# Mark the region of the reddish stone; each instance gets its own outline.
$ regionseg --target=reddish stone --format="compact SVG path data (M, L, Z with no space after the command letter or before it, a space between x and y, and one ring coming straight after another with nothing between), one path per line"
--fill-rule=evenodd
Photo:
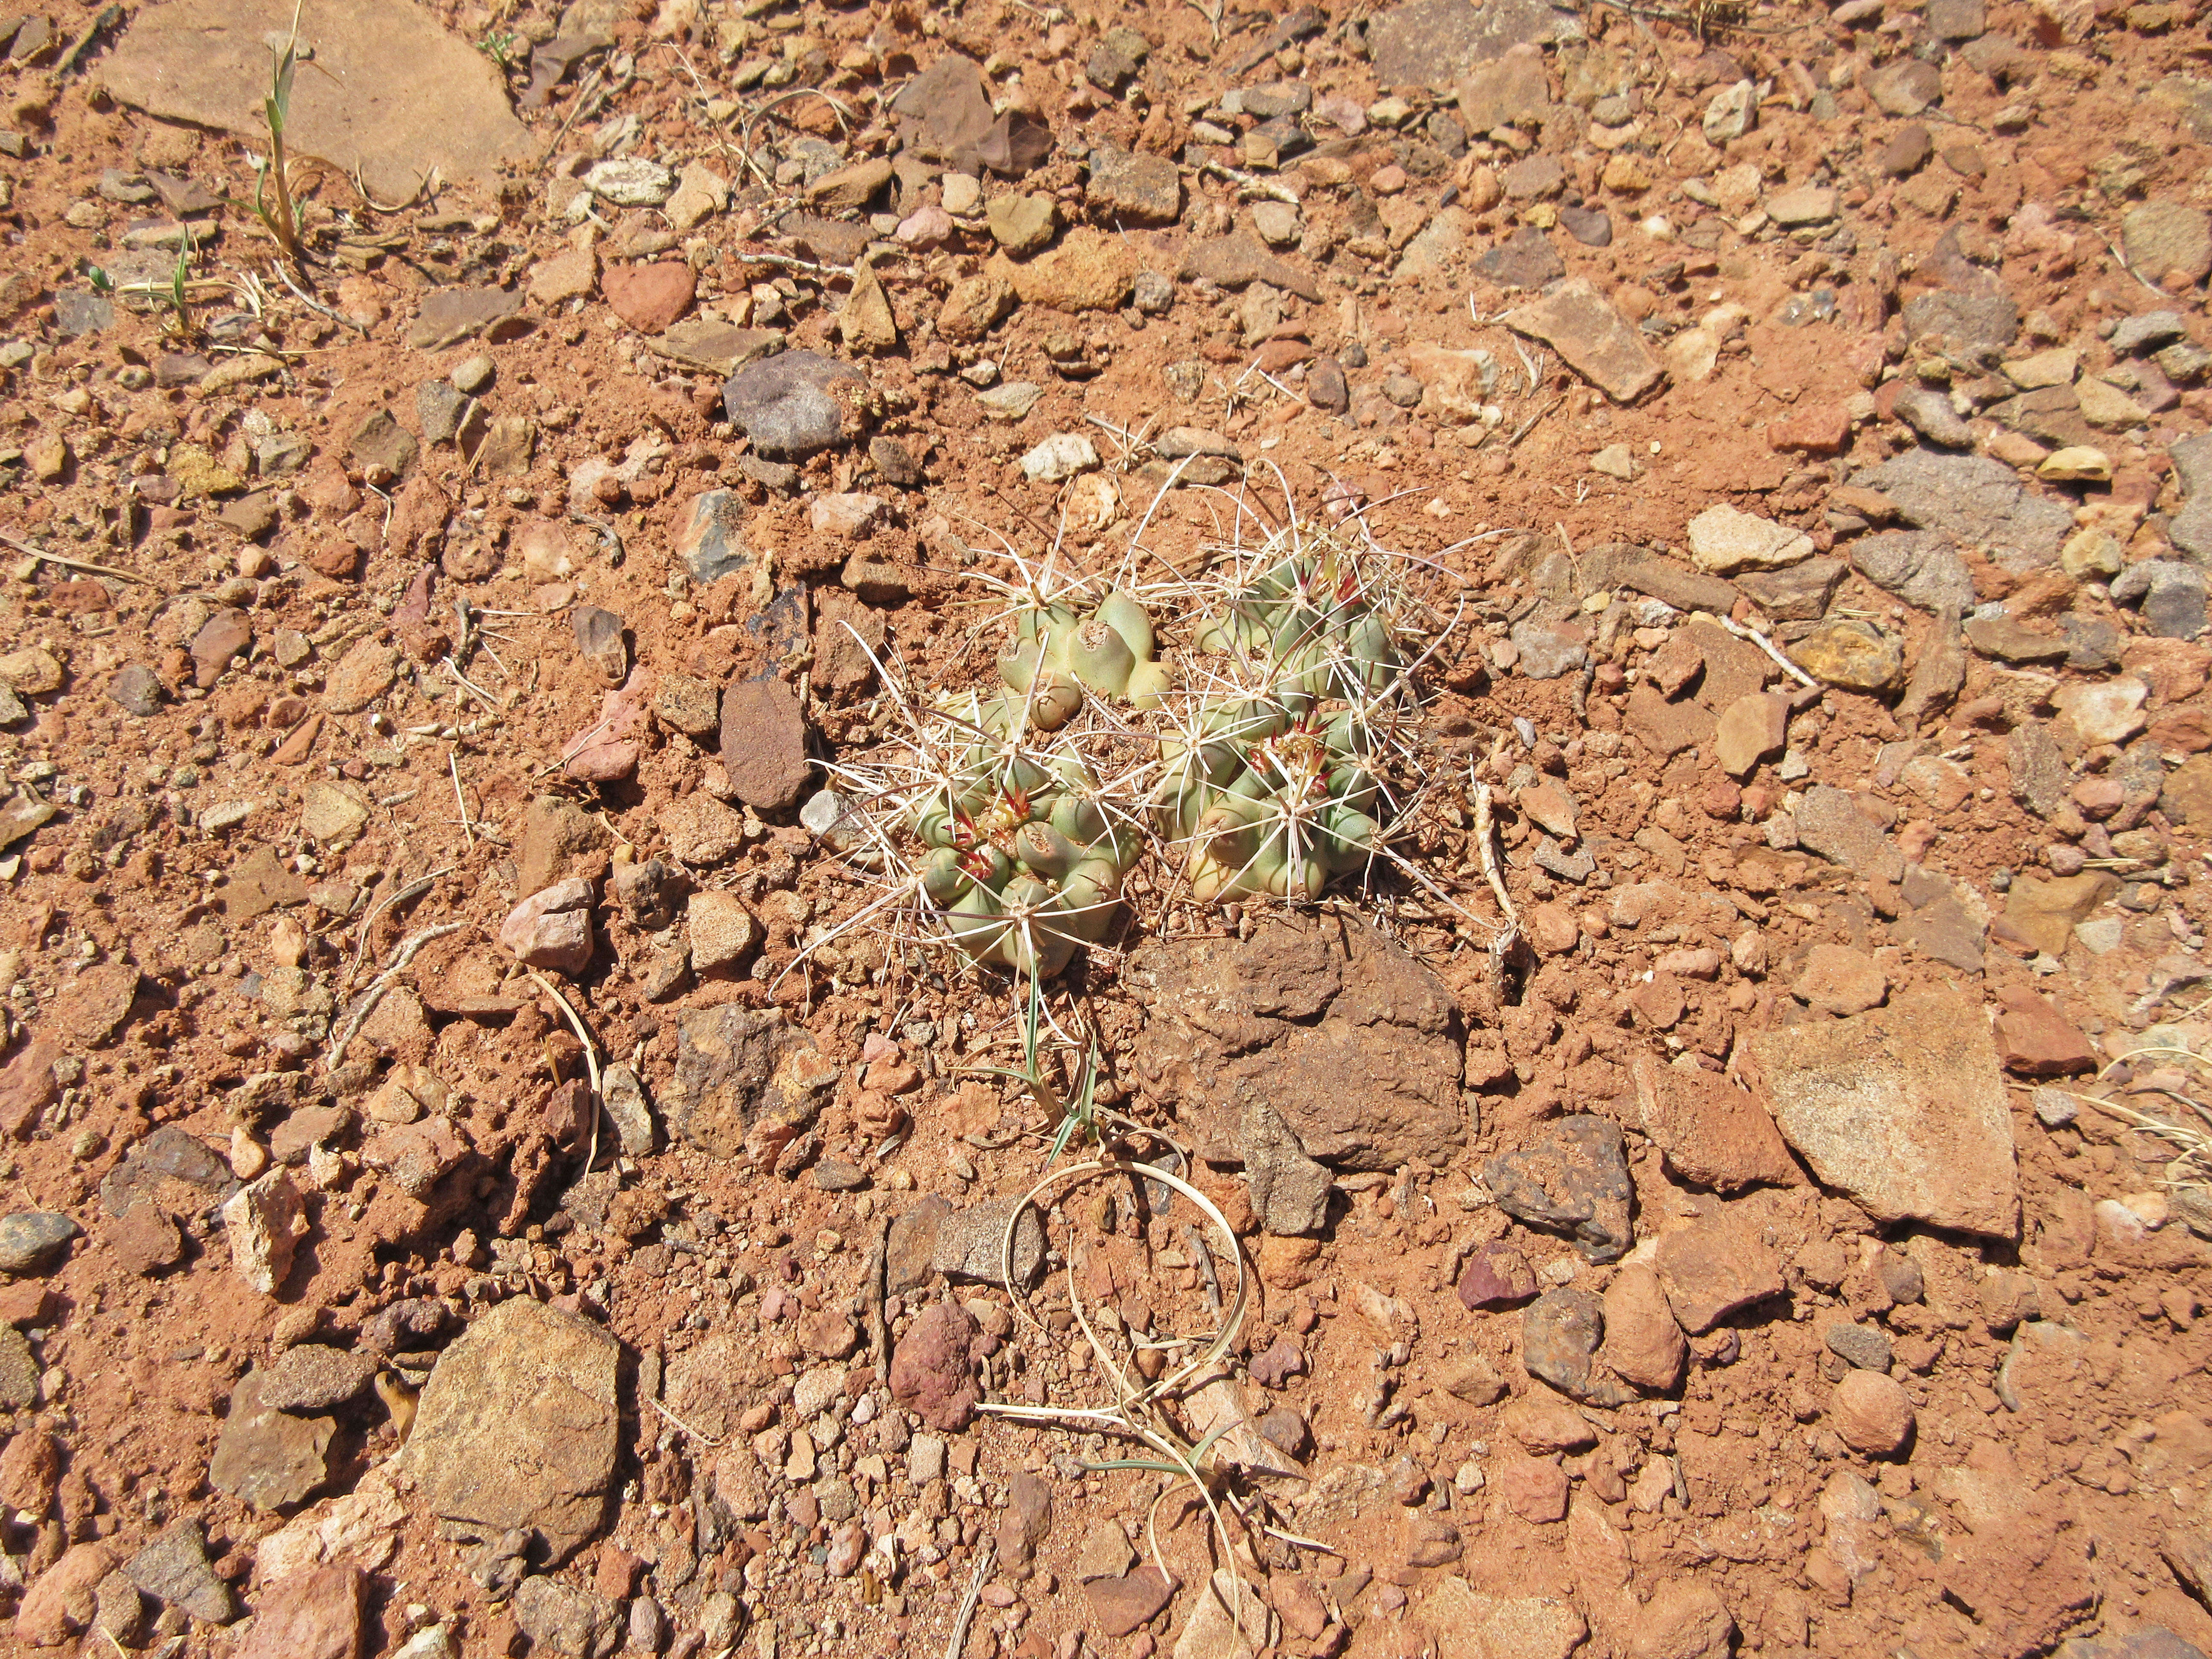
M264 1588L254 1605L252 1626L235 1651L235 1659L356 1659L361 1649L364 1576L359 1566L345 1562L293 1573Z
M90 1624L94 1612L94 1588L117 1564L113 1552L105 1543L91 1542L76 1544L34 1578L24 1593L15 1619L15 1635L28 1647L57 1647Z
M1665 1234L1660 1240L1652 1262L1668 1302L1683 1328L1694 1334L1708 1331L1733 1311L1782 1294L1784 1288L1778 1260L1759 1236L1748 1228L1723 1219L1711 1219Z
M601 1545L596 1561L593 1584L594 1593L608 1601L627 1601L634 1593L644 1565L641 1560L610 1540Z
M1533 1523L1556 1522L1565 1517L1568 1505L1570 1480L1558 1462L1504 1449L1492 1460L1490 1478L1500 1498L1516 1515Z
M1838 453L1849 440L1851 427L1850 417L1844 408L1830 405L1805 410L1784 420L1771 423L1766 429L1770 447L1774 450L1825 455Z
M933 1304L915 1319L895 1348L889 1378L894 1398L943 1432L963 1429L974 1417L981 1394L975 1379L974 1350L980 1329L959 1304L945 1302Z
M1102 1635L1117 1638L1129 1635L1166 1607L1174 1593L1175 1582L1162 1576L1157 1565L1148 1563L1122 1577L1093 1579L1083 1584Z
M2023 1076L2054 1076L2094 1071L2099 1062L2087 1038L2044 998L2022 987L2000 993L2001 1007L1994 1022L1994 1035L2002 1064L2010 1071Z
M1470 1311L1510 1307L1528 1300L1537 1293L1534 1273L1521 1251L1499 1243L1480 1249L1469 1261L1456 1287L1461 1302Z
M37 1281L21 1280L0 1285L0 1322L24 1330L50 1324L54 1302L52 1288Z
M625 323L642 334L659 334L684 315L690 307L696 290L696 275L689 264L680 261L665 261L644 265L609 267L603 274L601 286L608 303Z
M64 1055L61 1047L44 1040L34 1040L0 1072L0 1130L20 1139L27 1136L44 1110L58 1097L58 1087L52 1066Z

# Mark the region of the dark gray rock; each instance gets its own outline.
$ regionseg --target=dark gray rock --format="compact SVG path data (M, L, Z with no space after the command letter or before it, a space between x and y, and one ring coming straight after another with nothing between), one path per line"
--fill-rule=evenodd
M1566 266L1541 230L1524 224L1513 236L1486 251L1476 261L1477 272L1494 285L1504 289L1538 289L1565 275Z
M1887 1372L1893 1361L1892 1345L1887 1334L1878 1327L1864 1324L1840 1322L1828 1328L1825 1340L1828 1349L1856 1368Z
M0 1221L0 1272L21 1277L49 1271L69 1243L82 1232L75 1219L61 1212L27 1211L15 1212Z
M2115 356L2126 356L2147 350L2154 351L2187 336L2186 321L2179 313L2171 310L2158 310L2124 319L2117 325L2109 343Z
M1919 609L1934 611L1971 609L1974 604L1972 580L1956 544L1949 536L1937 532L1885 532L1861 538L1851 547L1852 559L1863 574L1878 586Z
M1779 621L1817 621L1824 616L1837 588L1850 569L1844 559L1819 556L1780 569L1742 572L1735 579L1736 586L1771 618ZM1718 614L1725 614L1726 606L1708 606Z
M2161 638L2195 639L2205 625L2207 585L2203 571L2197 565L2170 560L2148 560L2126 567L2112 580L2111 593L2116 603L2139 605L2148 631Z
M1485 1178L1494 1198L1506 1212L1529 1224L1569 1235L1587 1258L1595 1263L1616 1260L1633 1243L1629 1212L1633 1194L1621 1131L1611 1120L1589 1115L1566 1116L1546 1126L1525 1146L1493 1158L1486 1165Z
M1937 388L1915 386L1899 394L1893 407L1896 416L1926 441L1948 449L1970 448L1974 441L1972 430L1955 411L1948 395Z
M422 442L434 447L453 441L458 434L469 400L447 380L434 379L419 384L416 395L416 415Z
M2061 543L2072 529L2072 514L2063 503L2026 494L2014 470L1980 455L1944 455L1915 448L1853 477L1852 483L1887 495L1909 526L1948 533L1960 544L1984 548L1997 562L2014 570L2040 568L2055 562Z
M238 1618L239 1607L228 1585L216 1575L207 1556L205 1532L198 1518L188 1518L173 1522L129 1559L120 1570L137 1589L207 1624L225 1625Z
M1317 1234L1326 1224L1331 1179L1328 1170L1307 1155L1273 1109L1259 1098L1246 1101L1241 1139L1250 1202L1265 1231L1281 1236Z
M1609 216L1601 210L1573 206L1563 206L1558 210L1559 222L1577 241L1588 246L1601 248L1609 246L1613 240L1613 228Z
M1917 295L1905 303L1905 318L1911 337L1950 336L1967 343L2003 348L2010 345L2019 332L2019 312L2012 298L2002 293L1966 293L1938 289Z
M1599 1365L1596 1357L1604 1336L1603 1306L1598 1296L1571 1286L1549 1291L1528 1306L1522 1321L1522 1364L1528 1374L1584 1402L1607 1408L1625 1405L1635 1397L1634 1392Z
M2039 817L2046 819L2065 805L2071 781L2069 769L2046 722L2034 720L2021 722L2008 736L2006 754L2013 794Z
M867 390L865 377L850 365L811 351L786 351L742 368L723 385L723 403L730 423L745 433L754 452L772 459L799 460L845 442L858 431L860 407Z

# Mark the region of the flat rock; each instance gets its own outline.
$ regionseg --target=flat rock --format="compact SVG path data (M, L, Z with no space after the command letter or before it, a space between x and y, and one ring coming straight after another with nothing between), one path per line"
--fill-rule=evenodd
M2037 568L2055 562L2061 543L2072 529L2071 514L2063 503L2027 494L2014 470L1985 456L1940 454L1923 449L1912 449L1852 477L1854 487L1877 490L1890 500L1909 526L1946 532L1963 545L1984 547L1996 562L2011 569Z
M353 1659L361 1651L367 1576L361 1566L349 1561L302 1568L265 1583L257 1596L252 1625L234 1651L235 1659ZM417 1659L441 1659L439 1652L425 1650ZM414 1643L398 1651L411 1654Z
M2062 1076L2096 1070L2100 1063L2097 1053L2087 1036L2046 999L2025 988L2013 987L1998 993L1999 1007L1993 1023L1993 1036L2004 1068L2017 1075L2033 1077Z
M1139 271L1139 258L1135 248L1126 241L1087 226L1073 228L1054 246L1018 264L998 255L988 271L1006 278L1023 303L1071 313L1117 309L1128 301Z
M376 1357L315 1343L301 1343L288 1348L262 1372L259 1400L268 1408L295 1413L312 1413L330 1409L358 1395L374 1375L380 1364Z
M671 1130L721 1158L744 1156L756 1124L776 1127L787 1138L811 1121L823 1091L836 1082L836 1068L817 1048L811 1035L786 1023L779 1010L726 1006L685 1011L678 1016L678 1054L672 1088L664 1101Z
M1816 785L1807 792L1795 815L1800 844L1820 856L1844 866L1865 880L1885 883L1899 882L1904 875L1904 858L1886 833L1860 811L1851 795L1826 785Z
M1508 313L1502 320L1513 331L1547 342L1574 368L1618 403L1631 404L1658 384L1663 372L1637 332L1585 279L1575 277L1557 284L1538 299Z
M846 442L860 431L860 409L867 390L865 377L852 366L808 350L790 350L751 364L732 375L723 386L723 404L731 424L745 433L755 453L772 460L799 460Z
M1613 1373L1638 1388L1649 1392L1668 1393L1681 1382L1688 1346L1656 1272L1644 1262L1624 1262L1601 1297L1605 1335L1601 1357Z
M1784 1289L1780 1261L1753 1229L1728 1219L1705 1220L1662 1235L1653 1257L1654 1270L1679 1322L1693 1335L1709 1330L1733 1312L1782 1294Z
M1638 1057L1633 1068L1643 1131L1662 1151L1671 1170L1694 1184L1729 1191L1756 1184L1798 1185L1804 1179L1778 1127L1758 1100L1712 1072L1663 1065L1650 1055Z
M217 1577L208 1558L206 1534L198 1517L188 1517L172 1523L125 1562L120 1570L139 1590L206 1624L227 1625L238 1616L239 1608L228 1584Z
M1869 581L1916 607L1926 611L1971 611L1976 602L1972 579L1955 544L1948 534L1934 532L1886 532L1862 538L1852 546L1852 562Z
M1771 1102L1780 1132L1824 1184L1841 1189L1881 1222L1918 1219L1935 1225L2007 1239L2018 1236L2019 1205L2012 1129L1996 1049L1978 1008L1948 990L1902 994L1884 1008L1844 1019L1750 1034L1744 1039L1758 1088Z
M1749 569L1765 569L1793 564L1811 557L1814 550L1811 539L1801 531L1741 511L1726 503L1717 503L1701 511L1688 522L1687 535L1692 560L1700 570L1724 576Z
M264 1373L252 1370L233 1387L228 1407L208 1476L210 1485L264 1512L276 1512L298 1503L326 1478L325 1454L336 1425L331 1417L299 1417L263 1404L259 1393Z
M1099 1633L1109 1638L1124 1638L1151 1620L1171 1602L1176 1584L1162 1575L1158 1567L1148 1562L1125 1576L1093 1577L1082 1585Z
M395 1463L414 1480L429 1513L495 1537L514 1528L537 1533L554 1565L568 1559L602 1526L621 1436L616 1381L620 1345L611 1334L587 1321L524 1297L504 1302L481 1316L442 1352L419 1399L415 1426Z
M1420 1605L1416 1616L1434 1636L1438 1659L1568 1659L1583 1643L1589 1630L1586 1620L1571 1601L1548 1595L1513 1596L1476 1592L1465 1579L1453 1577L1438 1583Z
M404 342L411 348L427 351L440 350L484 333L520 310L525 298L521 294L490 288L448 287L434 289L424 295ZM404 471L404 466L393 466L394 472Z
M643 335L663 333L690 309L696 290L696 274L689 263L680 260L668 260L635 265L607 267L599 282L608 304L623 321Z
M1522 1146L1489 1160L1484 1176L1494 1198L1507 1212L1528 1224L1568 1234L1590 1261L1617 1260L1632 1241L1628 1216L1632 1191L1620 1128L1608 1119L1580 1114L1547 1123Z
M386 202L410 199L434 169L448 180L495 187L501 168L534 159L538 143L511 111L501 72L488 56L416 5L377 0L325 0L303 19L302 45L313 44L314 62L295 74L287 123L287 143L293 154L327 161L345 179L359 177L370 196ZM264 146L272 36L281 42L292 28L294 10L278 0L167 0L138 14L127 32L95 68L100 82L116 99L162 119L228 131Z
M1427 87L1442 92L1474 63L1502 57L1515 45L1554 45L1582 37L1582 27L1573 12L1553 9L1537 0L1493 0L1480 7L1460 0L1412 0L1372 19L1367 37L1377 84L1385 87Z
M1462 1060L1453 1002L1443 983L1399 946L1358 922L1318 926L1297 918L1268 916L1248 939L1147 940L1130 956L1124 973L1150 1016L1132 1051L1137 1077L1149 1093L1174 1101L1212 1158L1237 1158L1247 1101L1264 1101L1279 1116L1307 1158L1341 1168L1391 1170L1416 1160L1438 1164L1462 1143L1468 1128L1459 1092Z
M747 804L763 812L782 812L795 804L810 775L805 716L795 691L782 679L771 676L734 683L723 692L720 711L720 757L732 790Z

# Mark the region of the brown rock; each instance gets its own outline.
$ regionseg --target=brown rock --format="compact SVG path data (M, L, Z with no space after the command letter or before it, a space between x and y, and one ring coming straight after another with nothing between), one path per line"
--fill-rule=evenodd
M365 1574L351 1562L342 1562L293 1573L264 1588L255 1600L252 1623L244 1641L235 1649L235 1659L355 1659L361 1649Z
M27 1135L46 1108L58 1097L59 1086L52 1069L65 1053L58 1045L43 1039L33 1039L0 1073L0 1131L20 1139Z
M64 988L56 997L52 1011L54 1022L71 1041L87 1047L101 1047L112 1041L128 1018L142 980L138 968L125 963L106 962L86 969Z
M1830 1417L1838 1435L1852 1449L1870 1456L1885 1457L1896 1454L1907 1443L1915 1425L1915 1411L1903 1388L1889 1376L1873 1370L1854 1369L1837 1385L1831 1401Z
M1881 967L1865 952L1842 945L1820 944L1811 947L1804 969L1791 988L1792 994L1816 1011L1838 1016L1853 1015L1880 1006L1887 994L1887 981Z
M1458 1283L1457 1293L1463 1305L1471 1311L1510 1307L1528 1300L1538 1293L1534 1274L1525 1256L1518 1250L1502 1243L1494 1243L1478 1249L1470 1259Z
M1656 1274L1679 1322L1692 1334L1705 1332L1735 1310L1781 1294L1784 1289L1779 1261L1763 1240L1748 1227L1723 1218L1703 1221L1662 1236L1653 1261Z
M1992 1024L1999 1057L2007 1069L2019 1075L2037 1077L2060 1076L2096 1070L2100 1061L2089 1039L2045 999L2027 988L2015 987L1999 992L2000 1008Z
M939 1302L924 1310L900 1338L893 1353L889 1378L894 1398L942 1431L958 1431L972 1419L980 1396L973 1348L980 1332L973 1318L957 1303Z
M639 265L608 267L600 278L600 286L610 307L631 327L642 334L659 335L684 316L691 306L696 290L696 274L688 262L672 260Z
M1506 326L1552 345L1571 368L1618 403L1632 403L1658 384L1663 373L1635 331L1584 278L1571 277L1551 287L1540 298L1505 314Z
M1638 1056L1634 1071L1644 1132L1662 1150L1669 1167L1691 1182L1728 1191L1761 1182L1778 1185L1800 1185L1804 1178L1778 1127L1756 1098L1706 1070L1662 1065L1651 1055Z
M1639 1610L1626 1648L1626 1659L1723 1659L1729 1654L1735 1628L1734 1619L1717 1593L1705 1579L1684 1577L1662 1584Z
M1744 1073L1771 1109L1784 1137L1825 1184L1840 1188L1881 1221L1918 1218L1942 1226L2009 1238L2017 1236L2019 1210L2012 1126L1995 1048L1978 1007L1950 991L1900 994L1884 1008L1838 1021L1749 1034L1743 1039Z
M116 1554L106 1544L94 1541L75 1545L32 1582L24 1593L14 1623L16 1638L33 1648L57 1647L91 1625L94 1609L94 1592L99 1583L117 1565Z
M1605 1336L1601 1356L1612 1370L1628 1382L1650 1392L1668 1393L1680 1382L1686 1356L1686 1342L1656 1273L1640 1261L1624 1264L1603 1295Z
M1489 1478L1502 1500L1518 1516L1533 1523L1556 1522L1565 1516L1569 1498L1569 1480L1564 1469L1553 1459L1532 1457L1512 1449L1504 1449L1492 1458Z
M744 801L762 812L782 811L795 803L809 775L805 717L793 689L781 679L770 676L732 684L722 694L720 755L732 790Z
M1762 759L1782 750L1785 744L1789 708L1788 699L1771 693L1754 692L1738 697L1721 714L1714 741L1716 757L1724 770L1741 779L1753 772Z
M1164 1577L1155 1565L1148 1562L1133 1572L1119 1577L1104 1577L1090 1580L1083 1587L1101 1634L1115 1638L1128 1636L1166 1607L1175 1594L1176 1582Z

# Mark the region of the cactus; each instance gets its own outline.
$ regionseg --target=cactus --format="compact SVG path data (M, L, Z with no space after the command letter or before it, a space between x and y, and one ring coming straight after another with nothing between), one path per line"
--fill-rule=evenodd
M1007 731L1015 713L1009 698L982 700L970 693L958 722L979 734L912 811L909 828L926 849L917 870L921 895L939 918L945 937L970 962L1003 965L1027 976L1049 978L1065 968L1079 945L1099 941L1111 925L1125 877L1141 851L1141 839L1117 815L1086 760L1067 742L1039 750Z
M886 668L885 684L899 696L908 730L870 755L830 769L865 800L868 866L901 877L864 915L896 903L916 933L951 946L968 962L1048 980L1109 931L1148 842L1182 870L1182 893L1203 906L1271 896L1307 902L1338 879L1396 854L1388 844L1407 807L1391 781L1410 776L1408 656L1414 634L1443 637L1450 624L1423 612L1401 582L1406 562L1335 526L1294 524L1263 542L1204 550L1218 574L1137 585L1135 552L1106 595L1020 562L1021 584L984 578L1008 601L994 685L922 694ZM1123 702L1127 718L1079 719L1109 699ZM1153 617L1169 619L1168 639L1156 638Z
M1086 616L1062 599L1027 604L1016 613L1013 644L998 659L998 672L1007 690L1028 699L1029 723L1042 732L1060 729L1080 710L1086 694L1127 699L1138 709L1158 708L1169 683L1167 666L1156 659L1154 632L1150 617L1136 601L1116 589Z
M1380 580L1346 543L1323 531L1292 540L1290 552L1271 551L1194 631L1197 649L1228 659L1215 694L1200 703L1187 735L1163 744L1163 774L1152 801L1162 835L1184 852L1191 894L1202 902L1270 896L1310 901L1336 876L1364 866L1380 852L1384 833L1376 816L1378 754L1389 719L1400 703L1405 664Z

